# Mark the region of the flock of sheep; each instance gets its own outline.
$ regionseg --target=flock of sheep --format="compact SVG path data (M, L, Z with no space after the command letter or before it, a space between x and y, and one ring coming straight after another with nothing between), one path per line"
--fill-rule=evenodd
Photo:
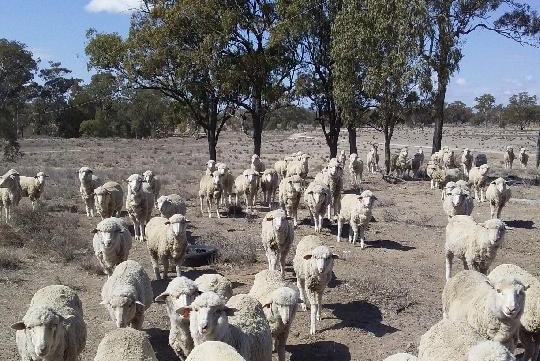
M319 236L324 218L338 221L337 242L341 241L343 223L350 223L349 240L353 245L360 237L360 247L365 248L365 238L376 197L372 191L360 189L364 164L357 154L350 154L348 163L343 150L338 157L330 160L311 182L307 182L309 155L299 152L278 161L268 170L257 155L253 155L249 168L235 178L227 165L210 160L200 181L199 194L201 214L220 216L219 208L244 199L247 212L253 212L260 188L262 195L261 204L270 207L261 222L261 237L269 268L256 273L250 293L233 295L231 282L219 274L206 274L192 280L180 274L188 246L186 204L178 194L160 195L161 181L151 171L128 176L125 200L122 185L112 181L104 182L87 167L79 169L80 190L88 218L98 214L102 219L94 229L93 245L96 257L107 277L101 292L102 303L119 329L105 335L99 346L94 360L145 360L157 360L151 345L142 331L145 310L154 302L164 304L170 320L169 344L181 360L201 360L271 361L274 348L280 361L285 361L285 346L297 309L310 310L309 334L314 334L321 317L322 297L332 276L334 260L339 258ZM432 187L442 187L442 207L448 217L445 248L447 282L443 292L443 319L421 337L418 357L401 353L388 357L386 361L414 360L427 361L511 361L518 337L525 348L525 360L536 361L540 347L540 281L515 265L501 265L486 275L504 239L506 227L499 217L511 194L506 181L500 177L487 184L487 157L478 154L474 161L469 149L465 149L459 166L451 150L446 147L432 156L423 170L424 155L421 150L409 159L407 147L390 158L391 170L400 178L411 173L417 178L423 172L432 179ZM81 302L76 293L67 286L53 285L37 290L23 319L12 326L16 331L17 347L23 360L74 361L85 347L86 331ZM6 220L10 222L11 206L17 205L22 196L29 197L33 205L43 191L46 175L41 172L34 177L22 177L13 169L0 178L0 197ZM133 227L136 241L146 242L156 279L168 279L169 267L174 263L176 275L163 293L154 298L149 275L137 261L128 259L133 240L127 222L119 217L124 204ZM285 281L285 261L293 244L299 205L302 197L314 223L314 234L304 237L297 243L293 260L296 286ZM470 215L476 201L485 201L490 201L491 219L478 224ZM368 172L379 172L377 144L373 144L366 157ZM353 194L343 194L345 168L349 170ZM451 277L454 256L462 260L465 270ZM505 155L505 163L510 169L515 156L509 147ZM519 162L525 167L527 162L526 152L522 149ZM153 208L159 209L160 216L152 217Z

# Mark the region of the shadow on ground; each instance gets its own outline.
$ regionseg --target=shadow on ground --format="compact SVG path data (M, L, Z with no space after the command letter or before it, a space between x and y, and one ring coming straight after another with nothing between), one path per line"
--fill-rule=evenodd
M156 354L157 359L160 361L176 360L178 359L176 355L170 346L168 342L169 332L168 330L163 330L156 328L151 328L146 330L153 348Z
M351 361L351 356L348 347L340 343L332 341L319 341L314 343L293 345L287 346L286 350L291 353L290 361L330 361L328 360L337 361Z

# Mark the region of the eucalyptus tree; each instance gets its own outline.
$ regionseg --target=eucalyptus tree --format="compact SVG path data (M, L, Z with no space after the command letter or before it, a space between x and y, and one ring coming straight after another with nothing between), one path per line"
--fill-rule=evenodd
M486 129L488 125L488 121L492 114L495 107L495 97L491 94L487 93L482 95L475 98L476 103L475 108L484 118L485 124Z

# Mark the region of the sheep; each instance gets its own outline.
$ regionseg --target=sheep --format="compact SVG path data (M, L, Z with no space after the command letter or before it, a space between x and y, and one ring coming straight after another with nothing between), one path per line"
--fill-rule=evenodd
M362 183L363 163L356 153L352 153L349 157L349 171L351 178L351 185L356 188L357 187Z
M102 220L93 231L93 246L95 255L104 271L109 278L112 274L114 269L118 264L127 260L132 244L132 238L130 232L123 224L121 219L112 217Z
M205 173L207 175L212 175L214 171L218 170L217 169L215 160L209 160L206 162L206 166Z
M261 160L259 156L257 154L253 154L251 158L251 162L250 169L259 173L263 173L265 169L265 165L264 164Z
M404 175L405 170L406 170L409 159L408 158L408 150L405 146L404 148L402 148L398 154L392 154L390 160L390 170L396 174L396 176L401 177Z
M249 169L246 170L240 175L235 179L236 196L235 197L235 204L238 205L238 195L243 194L247 209L252 213L258 189L259 179L260 176L258 172Z
M123 205L123 191L121 186L118 182L109 181L98 187L94 189L95 204L97 212L101 217L103 219L119 215Z
M406 166L407 174L408 176L410 171L414 172L413 173L413 178L418 179L421 166L422 165L424 156L423 153L415 153L412 159L408 160L408 162ZM422 151L422 148L420 148L420 151Z
M455 182L464 178L464 174L460 168L438 168L433 171L431 177L435 188L439 188L445 185L449 182Z
M311 309L310 326L310 334L315 334L316 330L316 322L321 320L322 295L332 276L332 272L334 259L340 258L335 254L333 254L329 247L325 246L319 237L311 235L303 237L298 244L296 249L296 253L293 260L293 267L297 277L297 286L299 290L302 303L301 307L304 312L307 308L306 303L309 299Z
M186 226L190 221L180 214L173 214L169 219L160 216L154 217L149 221L146 227L147 245L150 254L155 275L157 280L161 279L159 272L159 264L163 264L163 278L168 279L168 272L170 261L175 264L177 278L181 275L181 268L187 249L187 243Z
M177 312L190 321L190 331L195 347L207 341L222 341L235 348L241 356L250 361L272 361L272 338L270 328L260 303L252 297L244 294L233 296L226 304L224 299L213 292L205 292L197 297L189 306L179 308Z
M524 309L525 292L526 288L522 283L513 278L506 278L492 284L488 277L478 272L465 270L458 273L445 283L442 295L443 318L465 322L481 336L486 339L499 342L510 350L514 352L516 338L521 324L520 319Z
M3 175L0 179L0 217L4 213L6 223L9 223L11 219L12 207L18 205L22 197L22 192L19 179L20 175L16 170L11 169ZM2 212L3 208L4 212Z
M360 195L350 194L345 194L341 200L341 209L338 218L337 242L341 242L341 237L343 225L344 222L349 222L350 227L349 234L349 242L353 244L355 243L359 235L361 244L361 249L365 248L365 233L372 217L372 210L374 202L377 199L370 190L365 190Z
M206 341L195 347L186 360L187 361L246 361L234 348L227 344L223 342L219 341Z
M495 258L498 249L502 244L504 240L506 229L505 225L500 219L491 219L483 223L476 223L471 216L465 215L456 215L449 219L446 229L445 255L446 261L446 280L450 279L452 267L453 258L457 257L462 260L465 269L472 269L480 272L486 274L491 264Z
M461 158L461 163L463 171L464 174L468 177L470 169L471 169L473 162L473 157L469 148L465 148L463 151Z
M540 350L540 282L537 278L518 266L511 264L501 264L493 269L488 276L491 282L496 283L508 278L514 278L526 285L525 296L524 310L520 320L521 324L519 334L519 338L525 349L525 353L522 360L527 361L537 361Z
M106 334L99 344L94 361L158 361L149 339L144 332L128 328L123 328L121 329L116 329Z
M302 154L299 160L295 160L290 162L287 164L286 177L290 177L294 175L298 175L299 176L304 180L307 176L309 169L308 161L310 157L308 154Z
M520 152L518 156L519 158L520 164L522 169L526 169L529 157L530 156L526 153L526 149L524 148L520 148Z
M278 188L279 184L279 178L278 174L275 169L267 169L263 172L260 183L263 196L263 203L268 205L270 209L275 200L275 193Z
M171 280L167 286L166 290L155 298L155 303L164 303L170 320L169 344L179 358L182 359L190 353L194 347L189 328L189 320L182 317L175 311L181 307L189 306L199 294L199 290L194 282L186 277L180 276Z
M280 180L286 177L287 165L287 161L285 160L279 160L274 163L274 168L279 176Z
M43 193L45 186L45 178L49 178L49 176L43 172L38 172L36 176L32 177L20 176L19 179L20 184L22 193L21 194L22 197L28 197L32 203L32 210L35 210L35 204L40 197Z
M341 164L344 166L347 158L346 159L346 155L345 150L341 150L339 156L338 155L337 159L340 163Z
M195 279L194 282L197 288L201 292L214 292L227 301L232 297L232 283L225 277L219 274L215 273L216 274L203 274Z
M150 220L154 202L154 198L153 193L148 192L147 190L143 188L143 177L138 174L133 174L126 179L127 185L126 208L128 212L128 215L134 226L135 239L143 242L146 240L145 231L146 223Z
M443 209L448 217L450 218L456 215L470 215L474 207L473 199L470 195L470 190L466 187L457 186L455 182L450 182L446 184L443 202Z
M467 361L516 361L515 356L505 347L498 342L488 340L481 342L474 346L470 348L467 357Z
M146 190L153 194L154 198L154 200L158 200L161 188L161 180L150 170L146 170L143 174L143 179Z
M84 321L82 304L76 292L67 286L59 285L51 285L40 289L33 296L29 307L22 320L11 325L12 329L16 330L16 341L18 350L22 360L65 361L76 361L86 345L87 329Z
M456 167L455 161L454 152L453 150L449 150L445 152L444 152L442 157L443 167L446 169L451 169Z
M513 147L507 145L506 150L504 153L504 163L505 169L512 169L513 162L515 158L515 155L513 151Z
M500 218L501 214L503 208L509 200L511 196L511 190L507 186L507 181L503 178L499 177L490 183L485 193L485 197L490 204L491 218Z
M475 156L474 161L473 163L475 167L479 167L484 164L487 164L487 155L483 153L480 153Z
M292 217L295 228L298 224L297 217L298 208L301 196L303 180L299 175L295 175L293 176L284 178L281 181L278 188L278 194L279 204L281 209L285 211L287 216Z
M220 175L219 171L214 171L213 175L203 175L200 181L199 194L201 214L204 214L203 205L203 200L206 198L208 217L211 218L211 205L213 201L215 203L217 218L221 218L219 211L219 201L221 197L223 188L220 179Z
M383 361L417 361L417 357L413 355L406 353L399 353L392 355L384 359Z
M271 333L273 338L279 361L285 361L285 348L292 323L296 314L299 302L298 292L284 282L280 273L273 270L263 270L255 275L254 283L248 294L256 299L262 304L265 314L270 326Z
M312 181L308 186L304 192L304 201L310 213L310 215L314 222L315 232L321 232L322 226L323 217L331 200L331 196L329 188L324 184L318 183L320 182Z
M442 170L438 163L430 158L426 167L426 174L430 179L430 188L433 189L438 188L438 180L439 178L438 173L441 169ZM436 172L437 176L435 178L434 175Z
M374 143L373 143L369 151L366 156L366 163L368 167L368 171L372 173L379 171L379 161L378 148L378 144Z
M469 182L475 194L475 198L481 202L485 202L485 189L487 177L487 172L489 171L489 167L486 163L478 167L472 167L469 172Z
M281 273L283 276L285 271L284 272L286 258L294 239L294 233L293 226L288 222L285 211L279 209L267 213L264 217L261 223L261 236L263 247L265 251L269 266L269 270L275 270L277 264L279 264Z
M157 208L160 212L161 216L165 218L169 218L175 214L180 214L185 215L187 210L186 205L184 201L180 195L176 194L169 194L171 195L161 196L157 199Z
M144 311L150 307L153 300L153 293L150 279L142 266L134 260L127 260L117 265L112 274L105 283L102 288L101 295L102 299L101 303L108 311L112 320L118 328L131 327L137 329L141 329L144 319Z
M103 181L98 177L93 174L93 170L88 167L84 166L79 169L78 173L80 184L80 193L82 198L85 203L87 217L94 217L95 213L94 190L98 187L103 184Z
M331 210L333 210L333 215L338 216L340 209L340 201L341 195L343 188L343 174L341 165L333 157L330 161L326 168L316 175L314 181L327 186L330 191L330 201L327 207L327 218L331 219L332 215Z
M219 174L222 190L221 196L220 203L229 205L232 204L232 195L234 192L235 179L232 173L228 167L225 163L219 163L217 169Z

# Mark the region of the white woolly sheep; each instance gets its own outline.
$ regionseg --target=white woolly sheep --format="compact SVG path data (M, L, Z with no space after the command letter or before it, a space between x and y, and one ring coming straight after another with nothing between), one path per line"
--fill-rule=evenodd
M214 292L227 301L232 297L232 283L225 277L219 274L215 273L213 274L203 274L195 279L194 283L200 292Z
M520 152L518 156L520 162L521 168L525 169L527 166L529 156L526 152L526 149L524 148L520 148Z
M169 218L175 214L179 214L186 215L186 205L184 201L180 195L176 194L169 194L171 195L161 196L157 199L157 208L160 212L161 216L165 218Z
M504 240L506 229L505 225L500 219L491 219L483 223L476 223L472 217L467 215L456 215L449 219L446 229L445 255L446 259L446 279L448 280L451 276L453 258L456 257L462 260L464 265L465 269L472 269L485 274L496 256L497 250L502 244Z
M383 361L417 361L417 357L413 355L406 353L399 353L392 355L384 359Z
M235 179L235 185L236 191L235 202L238 206L238 195L241 194L244 196L245 203L248 210L253 213L256 197L258 190L259 180L260 176L258 172L250 169L246 170L240 175Z
M303 179L297 175L293 176L284 178L281 181L278 188L278 198L281 209L285 211L287 216L293 218L293 223L296 228L298 223L297 218L298 207L302 193L302 189Z
M471 187L475 194L475 198L481 202L485 202L485 190L487 178L487 174L489 170L489 166L486 164L484 164L479 167L472 167L469 172L469 182L471 185Z
M251 158L251 162L250 169L259 173L260 173L264 172L265 168L265 166L263 162L262 162L260 158L257 154L253 154Z
M22 197L28 197L32 203L32 209L35 210L35 205L36 201L40 198L43 193L45 186L45 178L48 178L49 176L43 172L38 172L36 176L32 177L20 176L19 179L20 184L22 193L21 194Z
M213 175L203 175L200 181L199 194L201 214L204 214L203 205L203 200L206 198L208 217L211 218L211 213L212 203L215 203L217 218L221 218L219 211L219 203L222 193L222 184L220 179L220 175L219 171L214 171Z
M433 189L438 188L439 184L438 184L440 177L437 173L442 170L437 161L435 160L430 159L426 167L426 174L430 179L430 188Z
M193 349L193 350L189 355L186 361L246 361L233 347L223 342L219 341L205 341Z
M173 214L169 219L160 216L151 218L146 227L147 246L151 257L153 269L157 280L161 279L159 272L159 264L163 264L163 278L167 280L168 276L169 263L174 263L177 277L181 276L181 268L187 249L187 242L186 229L187 225L190 221L180 214Z
M444 186L449 182L455 182L464 178L464 174L460 168L437 168L432 171L431 179L435 188L441 188L439 187Z
M153 194L143 188L143 177L138 174L133 174L126 180L127 184L126 209L128 210L128 215L134 226L135 239L143 242L146 240L145 233L145 228L147 223L150 219L154 203L154 198Z
M260 183L261 185L261 190L263 194L263 204L267 204L270 209L275 201L275 194L279 186L279 178L278 174L275 169L267 169L263 172Z
M151 306L153 299L153 293L150 279L142 266L134 260L128 260L119 264L114 270L112 275L105 283L102 288L101 295L102 299L101 304L105 306L109 313L112 321L114 321L117 327L122 328L129 326L136 329L141 329L144 319L144 312Z
M329 247L325 246L319 237L311 235L302 238L298 244L296 249L296 253L293 260L293 265L297 280L297 284L302 302L302 309L305 311L307 307L306 302L309 300L311 316L310 319L310 334L315 334L316 330L316 322L321 320L322 295L324 291L331 279L334 259L340 258L337 255L333 254Z
M123 198L124 194L121 186L118 182L109 181L98 187L94 191L96 211L100 215L102 219L111 217L115 216L119 216L121 210L123 205Z
M516 361L515 356L505 347L498 342L488 340L481 342L474 346L470 348L467 357L467 361Z
M189 328L189 319L184 318L175 311L181 307L189 306L199 294L197 287L193 281L185 277L181 276L172 279L167 286L166 290L155 298L155 302L165 304L166 310L170 320L169 344L179 358L184 359L191 352L194 347Z
M515 155L513 151L513 147L507 145L506 150L504 153L504 163L505 169L512 169L513 162L515 158Z
M484 164L487 164L487 155L483 153L479 153L474 157L474 161L473 163L475 167L479 167Z
M449 319L465 322L479 334L486 339L499 342L513 352L515 347L515 340L521 324L520 319L524 309L525 292L526 288L522 283L513 278L506 278L492 284L488 277L478 272L465 270L458 273L446 282L442 295L443 317Z
M331 201L331 196L329 188L324 184L318 182L314 181L309 184L304 193L304 201L310 213L310 215L314 222L315 232L321 232L322 226L323 217L326 211L327 213L327 208Z
M459 186L454 182L448 182L443 191L444 196L443 201L443 209L448 217L450 218L456 215L470 215L474 207L474 203L473 199L470 194L470 190L466 187Z
M377 199L370 190L365 190L360 195L350 194L345 194L341 200L341 209L338 218L337 242L340 242L341 238L343 223L348 221L350 226L349 235L349 239L350 243L354 244L359 236L362 250L365 246L365 233L372 217L372 212L374 201Z
M99 344L94 361L158 361L151 344L147 336L144 332L128 328L123 328L114 330L106 334Z
M511 264L501 264L493 269L488 276L491 282L495 283L510 278L514 278L526 285L525 296L524 310L520 320L521 325L519 333L519 338L525 350L522 360L527 361L537 361L540 350L540 281L528 272L518 266Z
M225 163L219 163L218 167L217 169L219 173L222 190L221 196L220 203L229 205L232 204L232 195L234 192L235 178L232 173L228 167Z
M358 187L361 182L362 184L363 163L356 153L351 153L349 159L349 171L351 178L351 185L354 187Z
M4 214L6 223L9 223L11 219L12 207L18 205L22 197L22 192L19 179L20 175L15 169L11 169L3 175L0 179L0 218L3 212Z
M128 259L129 252L132 246L132 238L130 232L124 225L122 219L112 217L102 220L93 231L93 247L95 255L106 274L110 277L112 274L115 267Z
M143 180L145 184L144 185L147 190L148 191L153 194L154 198L156 201L159 197L160 192L161 188L161 180L150 170L146 170L143 174Z
M177 312L190 320L190 331L195 347L207 341L222 341L235 348L241 356L250 361L272 361L272 338L270 328L260 304L256 299L244 294L233 296L226 304L223 298L212 292L205 292L197 297L189 306L179 308Z
M473 161L473 157L471 152L469 148L465 148L463 151L461 158L461 163L463 171L464 174L468 177L470 169L472 168Z
M79 169L78 173L80 184L80 193L82 198L85 203L87 217L94 217L95 213L94 190L98 187L103 184L103 181L98 177L93 174L93 170L88 167L84 166Z
M309 171L309 168L308 161L310 157L308 154L302 154L300 158L300 160L294 160L288 163L287 166L286 177L290 177L294 175L297 175L304 179L306 178Z
M272 336L274 340L275 349L277 352L279 361L285 361L285 348L290 329L298 308L299 298L298 292L284 281L280 273L273 270L263 270L255 275L254 282L249 294L261 303L267 319L269 323Z
M286 177L287 165L287 161L285 160L279 160L274 163L274 168L278 174L280 179L282 179Z
M332 215L337 216L340 210L340 204L341 194L343 190L343 169L339 163L333 157L329 162L326 168L324 169L316 175L314 181L318 183L326 185L330 191L330 201L327 208L327 218L331 220Z
M214 171L218 170L217 169L215 160L209 160L206 162L206 166L205 173L207 175L212 175Z
M265 250L269 266L269 270L275 270L277 265L279 263L281 274L284 275L285 264L286 258L294 239L294 231L293 227L288 221L285 211L279 209L267 213L264 217L261 223L262 227L261 236L263 247Z
M378 171L379 171L379 161L378 148L378 144L374 143L371 146L371 147L366 156L366 162L368 169L369 172L374 173Z
M442 162L443 162L443 166L445 169L449 169L457 167L456 166L455 159L453 150L448 150L443 153Z
M490 203L491 218L500 218L501 214L503 208L509 200L511 196L511 191L507 185L507 181L503 178L499 177L490 183L485 193L487 201Z
M16 341L18 350L22 360L63 361L76 361L85 347L87 334L86 325L84 321L82 304L77 294L71 288L61 285L52 285L39 289L33 296L29 307L22 320L10 326L16 330Z

